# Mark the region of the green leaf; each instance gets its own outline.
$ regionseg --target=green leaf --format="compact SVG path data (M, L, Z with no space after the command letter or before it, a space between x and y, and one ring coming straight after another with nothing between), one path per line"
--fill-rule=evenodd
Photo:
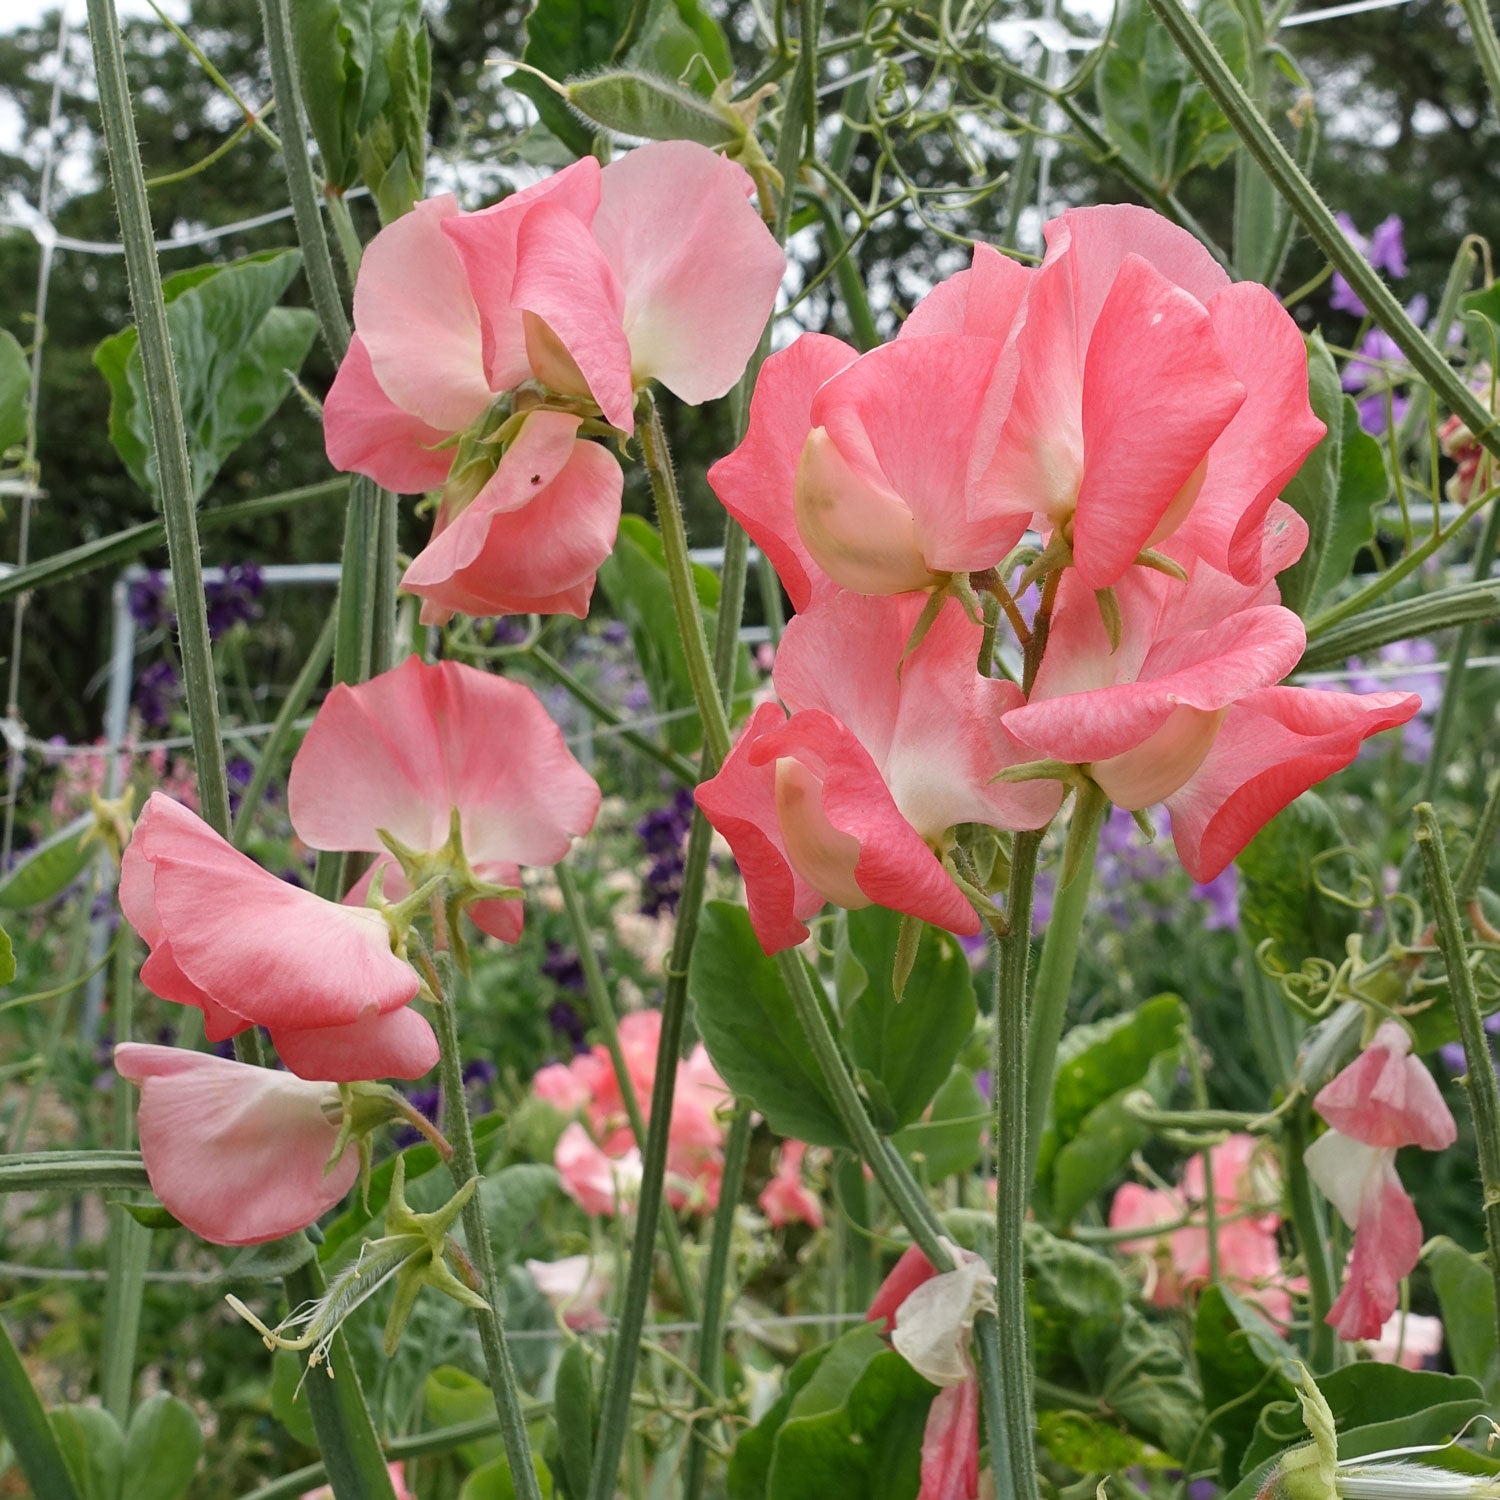
M4 928L0 928L0 988L6 986L14 979L17 967L12 942Z
M516 1491L508 1459L503 1456L472 1472L460 1490L458 1500L516 1500ZM553 1479L550 1471L540 1455L532 1454L541 1500L551 1500L554 1492Z
M611 70L567 85L569 103L588 120L610 132L653 140L688 139L710 147L723 147L743 139L745 131L729 114L698 95L666 79L637 71Z
M1431 1240L1423 1253L1439 1303L1446 1341L1455 1372L1481 1382L1491 1407L1500 1406L1500 1352L1497 1348L1494 1281L1491 1272L1480 1257L1470 1253L1444 1235Z
M526 44L521 60L560 83L600 70L613 61L614 51L627 26L632 0L539 0L525 21ZM534 101L543 124L579 157L589 153L594 133L569 110L566 104L541 81L516 72L507 81L509 86Z
M289 390L318 330L312 311L276 306L300 266L300 253L290 250L248 257L224 266L197 267L163 282L171 344L177 369L195 496L200 499L227 458L274 414ZM113 444L138 485L159 496L137 333L133 326L101 342L93 357L111 390L109 433Z
M584 1500L588 1493L593 1451L595 1418L594 1395L587 1350L581 1341L574 1340L566 1349L559 1364L555 1386L555 1417L559 1449L561 1490L573 1500Z
M130 1500L179 1500L191 1483L204 1442L197 1418L186 1403L165 1393L156 1393L140 1403L131 1416L125 1438L122 1495Z
M1342 440L1338 484L1331 526L1314 590L1314 602L1319 601L1350 576L1360 551L1374 544L1376 537L1376 513L1390 495L1390 482L1382 443L1361 428L1358 408L1352 397L1345 396L1342 407Z
M729 1500L765 1500L776 1438L798 1394L809 1382L835 1346L825 1345L800 1357L788 1373L782 1394L754 1427L740 1435L731 1452L726 1475L726 1493Z
M688 987L703 1042L718 1071L736 1094L759 1110L777 1134L824 1146L848 1146L839 1117L810 1048L775 959L765 955L743 908L722 901L705 906L690 965ZM815 993L822 994L821 980L809 973Z
M1210 1285L1200 1295L1194 1322L1193 1343L1205 1408L1211 1413L1210 1424L1221 1445L1220 1483L1226 1490L1239 1482L1245 1472L1244 1457L1255 1434L1260 1411L1269 1401L1295 1401L1293 1381L1295 1354L1257 1313L1220 1286Z
M624 62L695 89L699 94L710 95L718 83L733 77L733 67L725 35L716 20L701 8L697 0L650 0L644 24Z
M702 727L696 712L682 713L694 706L692 685L676 621L660 535L651 524L636 516L623 517L614 551L597 575L617 615L627 626L657 714L679 714L661 727L670 749L689 754L702 744ZM694 565L694 583L709 641L715 639L719 577L704 565ZM736 670L736 712L747 703L754 684L747 652L739 649Z
M276 1240L248 1246L239 1251L224 1268L219 1281L279 1281L315 1257L318 1247L305 1234L298 1232Z
M1094 1415L1078 1411L1039 1411L1036 1418L1038 1437L1046 1451L1060 1463L1081 1473L1117 1473L1142 1461L1145 1447L1139 1439Z
M770 1500L907 1500L918 1486L922 1434L935 1389L869 1327L864 1325L839 1338L794 1398L776 1434L765 1495Z
M95 824L93 813L82 816L55 833L25 855L0 884L0 909L23 910L43 904L57 896L82 873L93 853L93 848L83 841Z
M489 1417L494 1413L494 1397L489 1388L469 1373L451 1365L442 1365L430 1372L423 1386L424 1411L430 1427L449 1427ZM504 1452L503 1440L497 1436L472 1440L458 1448L458 1454L465 1464L476 1469L492 1462Z
M30 382L30 365L17 339L7 331L0 329L0 455L11 449L23 446L27 435Z
M1282 489L1280 498L1300 514L1310 529L1307 547L1299 561L1277 576L1282 604L1304 617L1311 615L1318 591L1318 580L1333 527L1341 475L1344 397L1338 369L1320 331L1315 331L1307 337L1309 402L1314 413L1324 424L1327 432Z
M121 1202L120 1206L135 1222L148 1229L172 1229L182 1227L180 1221L168 1210L160 1204L136 1202Z
M891 982L904 918L885 907L872 906L848 913L839 935L848 957L840 966L840 1006L843 1013L842 1041L853 1065L879 1080L894 1118L881 1126L887 1133L916 1121L942 1086L973 1030L977 1008L968 960L955 937L925 924L903 998L898 1000Z
M1314 879L1320 868L1330 877L1323 882L1337 888L1327 861L1318 858L1348 843L1329 805L1317 793L1305 793L1270 821L1235 860L1240 878L1240 924L1252 952L1270 938L1269 957L1289 971L1294 971L1308 958L1322 958L1338 963L1344 956L1346 939L1358 926L1359 913L1319 891Z
M303 1397L299 1389L305 1368L299 1355L280 1349L272 1356L271 1413L296 1441L308 1447L317 1447L317 1442L309 1403Z
M968 1067L956 1066L935 1098L927 1117L910 1125L892 1138L897 1148L931 1183L971 1171L978 1165L982 1152L982 1139L991 1115Z
M116 1418L99 1406L66 1405L49 1411L48 1416L81 1500L119 1500L123 1474L124 1438Z
M502 1271L516 1258L523 1246L527 1232L548 1200L559 1190L558 1172L549 1164L517 1163L484 1178L479 1190L480 1201L491 1231L497 1271Z

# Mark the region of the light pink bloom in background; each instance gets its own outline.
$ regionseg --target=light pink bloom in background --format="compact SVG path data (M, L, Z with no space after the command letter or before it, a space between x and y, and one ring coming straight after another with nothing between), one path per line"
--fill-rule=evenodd
M115 1048L115 1067L120 1076L141 1086L138 1126L142 1157L155 1195L176 1218L201 1238L222 1245L248 1245L272 1240L304 1228L344 1198L358 1174L358 1153L351 1142L333 1163L342 1111L335 1083L306 1081L278 1070L256 1067L185 1049L124 1042Z
M552 1307L561 1315L566 1326L575 1331L595 1331L608 1327L609 1320L603 1309L603 1303L610 1293L612 1280L608 1264L591 1255L580 1254L549 1262L529 1259L524 1263L536 1286Z
M1023 700L1014 683L981 677L975 668L981 630L953 599L945 603L919 647L903 661L903 654L924 602L920 594L888 599L845 592L791 621L777 655L773 679L783 704L759 707L716 776L695 793L701 810L730 844L744 876L752 924L767 953L795 945L807 937L805 921L829 901L853 910L877 903L960 933L977 933L980 921L936 854L954 824L973 821L1009 828L1042 827L1056 810L1061 796L1055 783L1040 781L1011 786L993 781L999 770L1029 757L1002 725L1000 717Z
M758 1204L772 1225L778 1229L799 1221L815 1229L823 1227L825 1220L822 1206L818 1198L807 1185L803 1176L803 1163L807 1147L803 1141L787 1140L780 1147L776 1172L758 1197Z
M459 811L465 857L478 877L495 885L517 886L520 865L555 865L593 824L601 798L598 786L568 750L561 734L532 689L457 663L425 664L415 656L359 686L338 685L327 696L294 759L288 782L289 815L300 838L312 848L385 853L379 829L418 852L436 852L448 842L452 808ZM469 916L483 931L514 942L522 929L520 900L485 900L470 906ZM406 882L387 854L381 862L386 896L404 895ZM355 889L361 901L370 876Z
M1317 1094L1313 1105L1327 1123L1343 1134L1371 1146L1420 1146L1427 1150L1444 1150L1456 1141L1456 1124L1429 1070L1412 1052L1412 1039L1404 1026L1394 1020L1381 1023L1368 1047Z
M642 1162L639 1150L633 1146L615 1156L606 1155L579 1122L574 1121L565 1128L554 1149L554 1163L565 1191L591 1216L612 1216L627 1208L638 1196L642 1175Z
M1398 1309L1387 1321L1377 1338L1367 1342L1368 1352L1373 1359L1388 1363L1398 1363L1404 1368L1416 1370L1425 1368L1428 1360L1435 1359L1441 1354L1444 1343L1444 1328L1441 1318L1402 1312Z
M1094 590L1119 582L1141 552L1191 522L1195 548L1221 569L1246 582L1258 573L1261 527L1272 501L1325 431L1308 406L1306 352L1296 325L1269 290L1254 283L1234 284L1194 237L1150 210L1124 204L1071 210L1046 226L1047 256L1030 280L1012 359L1001 362L987 399L993 447L976 462L968 501L972 517L1029 517L1070 537L1079 577Z
M144 807L122 861L119 902L126 917L152 950L140 973L143 983L162 998L201 1009L208 1040L221 1041L257 1024L266 1027L286 1064L303 1077L343 1082L388 1076L417 1077L437 1062L437 1042L426 1020L406 1007L420 988L414 970L392 952L389 929L379 913L331 903L273 876L225 842L194 814L157 792Z
M395 1494L395 1500L416 1500L415 1495L406 1487L404 1475L404 1463L399 1461L389 1464L388 1471ZM306 1492L300 1500L334 1500L334 1493L331 1486L324 1486L315 1490Z

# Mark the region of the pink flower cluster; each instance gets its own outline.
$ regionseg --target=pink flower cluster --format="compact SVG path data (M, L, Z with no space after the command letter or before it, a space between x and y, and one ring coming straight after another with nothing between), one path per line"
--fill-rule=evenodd
M1234 1134L1210 1151L1214 1189L1216 1247L1221 1282L1283 1329L1291 1322L1291 1301L1278 1246L1280 1183L1274 1160L1250 1135ZM1179 1188L1149 1188L1133 1182L1120 1186L1110 1207L1109 1224L1112 1230L1142 1229L1142 1237L1119 1241L1120 1251L1140 1257L1145 1270L1145 1297L1157 1308L1182 1306L1211 1281L1206 1172L1201 1154L1188 1162Z
M805 335L763 365L744 443L709 472L716 493L774 564L798 614L778 654L774 685L784 707L762 705L698 803L736 850L757 932L769 952L799 942L822 904L882 904L965 934L979 921L942 860L954 823L1028 829L1045 825L1060 804L1059 780L996 781L1013 767L1051 761L1055 777L1086 773L1126 810L1166 803L1179 856L1196 880L1212 880L1274 812L1354 757L1364 737L1412 717L1420 703L1410 694L1341 695L1279 686L1306 644L1301 620L1280 605L1274 577L1306 548L1306 525L1275 497L1324 432L1308 405L1305 346L1292 321L1264 286L1232 283L1196 240L1144 208L1074 209L1049 225L1047 257L1034 271L979 245L972 268L939 285L913 312L895 341L862 355L829 336ZM1028 693L981 670L972 589L993 592L1036 659ZM1041 536L1042 601L1028 626L1009 591L1023 559L1012 556L1029 530Z
M1456 1124L1429 1071L1411 1052L1411 1038L1399 1021L1386 1021L1379 1026L1369 1046L1316 1095L1313 1106L1332 1128L1309 1147L1304 1158L1310 1174L1355 1234L1343 1288L1326 1318L1344 1340L1379 1340L1399 1301L1399 1282L1416 1267L1423 1238L1417 1213L1395 1170L1396 1151L1406 1145L1441 1151L1455 1142Z
M590 156L481 212L462 213L451 194L429 199L381 231L365 250L354 298L356 332L324 408L329 460L398 492L443 491L432 540L407 569L402 586L423 598L422 621L442 624L455 613L586 613L596 572L615 544L623 481L619 464L589 433L633 431L635 392L655 379L689 405L723 396L740 376L759 339L784 271L784 257L748 199L752 180L740 166L690 141L642 146L603 168Z
M590 1216L616 1215L628 1207L642 1178L640 1148L629 1123L621 1082L606 1047L599 1045L568 1063L545 1066L533 1080L533 1092L570 1119L557 1143L553 1158L565 1190ZM669 1131L666 1188L672 1206L693 1211L712 1210L717 1204L723 1169L724 1130L717 1115L730 1093L700 1042L678 1066ZM661 1012L647 1010L628 1014L619 1022L619 1040L626 1068L645 1121L648 1125L661 1027Z

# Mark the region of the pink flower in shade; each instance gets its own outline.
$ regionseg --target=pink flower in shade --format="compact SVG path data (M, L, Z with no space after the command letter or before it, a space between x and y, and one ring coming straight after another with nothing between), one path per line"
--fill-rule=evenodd
M1006 713L1004 727L1037 756L1083 765L1114 803L1132 811L1165 802L1178 855L1195 881L1212 881L1273 815L1314 784L1352 761L1365 737L1409 720L1421 708L1418 696L1404 693L1344 694L1275 686L1300 660L1306 638L1300 619L1279 604L1273 575L1301 554L1306 527L1290 508L1276 503L1265 524L1260 572L1254 583L1240 583L1189 552L1178 557L1189 574L1187 585L1163 573L1133 568L1115 588L1122 623L1120 646L1113 649L1093 593L1076 569L1065 574L1031 699Z
M203 1239L226 1246L267 1242L306 1227L343 1198L358 1175L358 1152L348 1143L335 1163L341 1108L336 1084L307 1081L277 1070L255 1067L186 1049L127 1043L114 1049L117 1073L142 1087L138 1121L141 1152L154 1193L175 1217Z
M1306 352L1295 323L1265 286L1231 281L1196 239L1150 210L1121 204L1071 210L1046 226L1047 256L1030 281L1011 359L1001 361L986 401L992 447L976 464L968 497L970 516L1031 518L1070 537L1077 573L1086 587L1096 590L1120 582L1141 551L1185 527L1195 548L1218 568L1247 583L1259 575L1261 530L1271 503L1326 430L1308 406Z
M1428 1360L1435 1359L1441 1354L1444 1342L1444 1327L1440 1318L1398 1311L1387 1320L1377 1338L1367 1344L1371 1358L1388 1363L1398 1363L1404 1368L1417 1370L1425 1368Z
M597 570L613 549L619 522L623 475L616 459L600 444L576 440L581 417L539 409L528 415L495 471L473 499L457 507L445 496L430 541L403 574L402 588L422 597L421 623L445 624L456 611L475 616L518 613L587 615Z
M404 1473L404 1463L398 1461L388 1465L389 1476L395 1493L395 1500L416 1500L416 1496L406 1487ZM304 1493L300 1500L334 1500L334 1493L331 1486L324 1486L315 1490Z
M298 835L312 848L385 853L381 830L416 852L435 853L449 841L452 809L459 811L464 855L478 878L500 886L516 886L521 865L555 865L592 825L602 797L596 784L573 756L534 692L520 684L450 661L430 666L413 657L359 686L337 685L324 701L293 762L288 784L289 812ZM520 900L481 900L467 909L480 929L507 942L519 938L523 918ZM386 896L398 897L406 892L400 869L387 856L381 862ZM350 898L363 900L373 869Z
M920 595L884 599L845 592L791 621L777 655L773 680L790 717L775 703L758 708L717 775L697 789L698 806L732 846L745 879L751 921L767 953L795 945L807 937L806 920L830 900L851 910L878 903L960 933L977 933L980 920L937 856L952 825L972 821L1010 828L1040 828L1055 812L1061 796L1055 783L999 784L993 778L1007 766L1029 757L1002 725L1000 717L1023 700L1014 683L980 677L976 669L980 631L955 600L946 601L922 642L903 662L903 654L924 602Z
M583 1109L591 1097L589 1088L576 1076L572 1068L563 1064L551 1064L542 1068L534 1077L532 1087L535 1095L551 1105L564 1115L575 1115Z
M928 1414L922 1449L920 1500L975 1500L979 1492L979 1384L968 1349L975 1315L985 1308L993 1310L994 1277L980 1257L949 1244L957 1267L940 1275L916 1245L906 1251L880 1287L866 1317L868 1321L884 1322L895 1349L924 1377L940 1387Z
M804 1181L802 1167L807 1147L805 1142L788 1140L781 1147L775 1173L758 1198L758 1204L774 1227L781 1228L793 1223L801 1222L815 1229L822 1228L825 1221L821 1203Z
M554 1162L564 1190L591 1216L613 1216L634 1201L639 1191L643 1171L640 1153L634 1146L616 1156L609 1156L598 1146L581 1124L575 1121L565 1128L554 1150Z
M1389 1020L1379 1027L1370 1045L1316 1096L1314 1107L1334 1127L1310 1146L1304 1156L1310 1174L1355 1233L1344 1288L1326 1318L1344 1340L1375 1339L1397 1306L1400 1281L1415 1267L1421 1248L1421 1227L1416 1211L1395 1170L1395 1153L1401 1146L1418 1145L1430 1150L1446 1149L1456 1138L1456 1126L1444 1100L1420 1061L1410 1055L1411 1039L1400 1024Z
M559 1313L567 1327L575 1331L595 1331L608 1327L609 1320L602 1306L610 1292L612 1279L607 1266L591 1255L581 1254L549 1262L528 1259L525 1263L535 1285L555 1311Z
M124 915L152 950L140 974L147 987L164 998L201 1009L209 1041L221 1041L257 1024L265 1026L285 1064L303 1078L344 1082L389 1076L417 1077L437 1062L437 1042L426 1020L407 1006L420 987L414 970L392 952L389 929L378 913L331 903L274 877L226 843L194 814L160 793L152 794L138 821L121 866L120 901Z

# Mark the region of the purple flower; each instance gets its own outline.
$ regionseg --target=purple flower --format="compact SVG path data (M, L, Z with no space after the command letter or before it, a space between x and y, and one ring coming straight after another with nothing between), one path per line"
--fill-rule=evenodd
M216 639L238 624L252 622L260 617L261 611L258 601L264 586L260 568L254 562L226 566L222 580L204 584L210 637Z
M583 993L586 987L580 958L576 951L549 940L546 954L540 966L541 973L559 987Z
M554 1032L567 1039L574 1055L589 1050L585 1041L586 1027L584 1019L573 1004L560 998L548 1009L548 1021Z
M128 593L128 609L140 630L150 632L166 629L176 621L168 602L167 586L160 570L151 570L143 577L132 581Z
M1359 693L1394 691L1416 693L1422 700L1422 708L1402 729L1403 752L1408 759L1417 762L1425 760L1432 747L1432 720L1442 694L1442 676L1433 668L1438 658L1437 648L1429 639L1417 638L1388 644L1377 651L1378 670L1367 668L1361 658L1349 658L1350 690ZM1369 753L1380 754L1379 749L1371 741L1365 748Z
M1350 393L1369 392L1357 402L1362 428L1377 436L1385 431L1387 406L1387 389L1404 378L1404 357L1400 349L1385 331L1377 327L1369 330L1361 342L1358 353L1347 362L1341 377L1342 388ZM1407 313L1419 324L1426 320L1428 308L1427 299L1420 294L1407 305ZM1399 424L1410 404L1407 396L1397 393L1390 400L1391 419Z
M1456 1074L1463 1074L1466 1070L1466 1057L1462 1044L1458 1042L1453 1042L1439 1047L1439 1057L1448 1070Z
M526 618L517 616L502 616L494 619L490 628L491 644L498 646L513 646L521 643L527 638L528 628Z
M1222 873L1213 880L1196 888L1196 895L1206 906L1203 924L1206 931L1233 930L1238 922L1238 889L1236 868L1231 862Z
M1402 220L1393 213L1378 224L1368 239L1363 236L1348 214L1340 212L1335 218L1351 244L1365 256L1373 268L1397 279L1407 276ZM1367 308L1341 273L1335 272L1332 279L1330 307L1360 318L1367 316Z
M172 710L183 697L182 684L174 667L166 661L158 661L142 671L137 679L134 701L143 723L153 729L163 728L169 723Z

